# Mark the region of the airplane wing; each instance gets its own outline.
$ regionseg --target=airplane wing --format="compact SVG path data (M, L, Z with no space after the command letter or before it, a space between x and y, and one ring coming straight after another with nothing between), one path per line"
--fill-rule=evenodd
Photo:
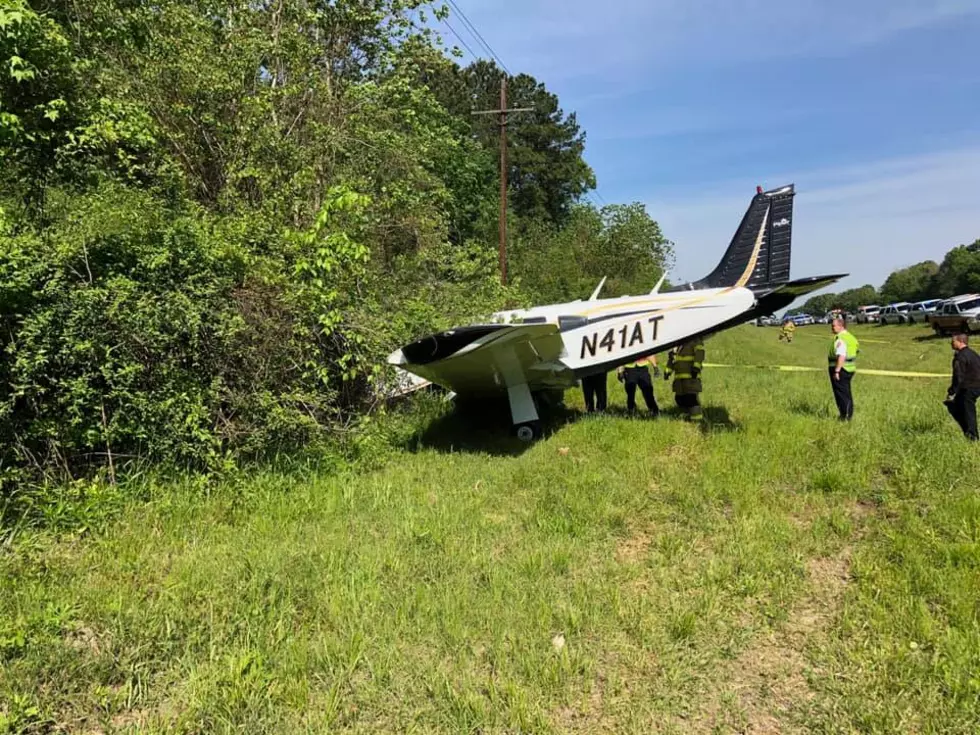
M567 387L574 384L575 379L570 370L557 361L564 348L557 324L533 324L505 325L495 324L467 326L428 336L401 348L390 355L388 362L461 395L480 395L505 393L514 386L526 385L532 389L552 387Z
M831 275L812 277L790 281L775 288L759 295L756 308L751 317L770 314L793 303L799 297L830 285L849 274L836 274Z
M395 368L394 373L390 380L386 380L377 386L376 395L381 398L391 400L406 396L431 385L431 381L425 379L400 368Z

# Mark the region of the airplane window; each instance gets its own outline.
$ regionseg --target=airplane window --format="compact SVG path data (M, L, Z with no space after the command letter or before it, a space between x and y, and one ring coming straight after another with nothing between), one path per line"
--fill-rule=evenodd
M558 321L560 331L567 331L588 325L588 319L580 316L559 316Z

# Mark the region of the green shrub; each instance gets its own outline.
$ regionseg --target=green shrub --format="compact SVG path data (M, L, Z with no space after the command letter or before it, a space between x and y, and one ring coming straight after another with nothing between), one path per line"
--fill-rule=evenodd
M61 195L56 222L42 231L5 227L0 254L0 315L2 330L0 425L2 478L8 485L18 478L14 467L71 475L138 457L188 467L215 467L226 458L265 455L317 439L324 428L344 419L365 393L347 386L366 381L367 360L345 318L356 282L367 263L367 251L343 226L355 228L363 198L344 190L331 191L315 225L306 233L270 232L278 247L264 248L239 236L235 222L220 226L191 207L173 208L144 192L105 185L90 195Z

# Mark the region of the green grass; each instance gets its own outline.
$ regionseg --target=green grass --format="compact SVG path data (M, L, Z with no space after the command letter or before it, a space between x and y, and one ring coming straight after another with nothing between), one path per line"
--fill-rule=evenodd
M654 421L613 416L568 421L526 452L450 417L391 455L379 470L306 477L262 474L203 493L196 484L153 487L103 531L70 537L23 536L0 556L0 732L585 732L976 732L980 723L980 450L964 441L941 405L946 381L858 375L855 380L856 418L850 426L834 421L827 375L732 367L707 370L704 399L710 423L704 431L670 416ZM801 328L793 345L778 344L775 329L744 327L708 340L708 361L737 365L825 365L827 327ZM927 329L862 328L862 366L947 373L951 354L945 340L917 340ZM622 406L622 388L610 377L612 403ZM657 394L667 404L670 388L659 380ZM572 390L568 405L581 408L581 395Z

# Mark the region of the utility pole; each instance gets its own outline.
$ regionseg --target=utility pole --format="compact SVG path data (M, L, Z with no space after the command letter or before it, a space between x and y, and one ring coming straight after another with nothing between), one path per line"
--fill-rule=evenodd
M506 75L501 78L500 97L500 107L496 110L474 111L472 115L499 115L500 153L500 206L498 227L499 231L499 246L498 250L500 274L502 286L507 284L507 259L506 252L507 230L507 136L508 114L513 113L534 111L532 107L507 109L507 79Z

